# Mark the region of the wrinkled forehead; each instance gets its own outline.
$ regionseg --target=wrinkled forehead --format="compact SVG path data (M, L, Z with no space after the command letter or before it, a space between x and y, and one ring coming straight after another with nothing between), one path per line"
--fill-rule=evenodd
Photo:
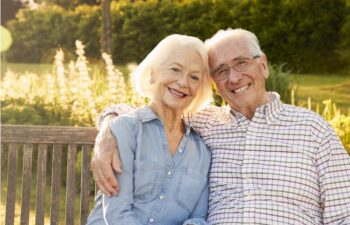
M233 60L234 60L241 57L250 57L250 50L248 42L243 39L244 38L236 37L232 37L225 39L218 42L214 44L211 48L208 53L209 57L209 65L212 70L222 64L227 64Z

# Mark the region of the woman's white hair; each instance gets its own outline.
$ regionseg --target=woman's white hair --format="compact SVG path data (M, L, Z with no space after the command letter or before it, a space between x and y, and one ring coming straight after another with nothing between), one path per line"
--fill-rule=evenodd
M203 42L199 39L195 37L185 35L173 34L168 36L158 43L158 44L146 57L138 66L134 71L132 75L132 80L135 88L137 92L141 95L152 99L156 93L154 87L150 83L150 78L152 71L157 70L160 64L164 62L165 59L176 50L185 47L184 54L188 51L192 50L199 54L204 66L203 74L200 87L198 91L196 96L191 104L185 111L188 112L195 112L199 110L208 104L212 99L212 93L211 80L209 74L208 59L208 55L204 46Z
M230 28L229 28L225 30L220 30L210 38L205 41L205 46L208 52L208 53L219 43L223 41L225 41L229 39L240 39L244 41L248 44L249 51L252 56L260 55L264 54L260 47L258 38L255 34L249 31L239 28L234 29Z

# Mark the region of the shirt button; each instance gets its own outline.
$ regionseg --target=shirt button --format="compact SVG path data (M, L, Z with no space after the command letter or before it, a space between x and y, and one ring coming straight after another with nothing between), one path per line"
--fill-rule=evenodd
M244 224L253 224L253 219L251 218L244 218Z
M253 200L253 196L249 194L246 196L245 195L245 200L249 200L247 201Z
M150 218L149 221L151 223L155 222L154 221L154 218Z
M245 174L244 173L242 177L244 178L242 179L247 179L247 180L252 178L251 175Z
M183 153L183 149L181 147L179 150L179 153Z
M160 197L160 200L162 200L166 197L164 195L160 195L159 199Z
M171 176L172 174L173 173L169 170L167 173L168 176Z

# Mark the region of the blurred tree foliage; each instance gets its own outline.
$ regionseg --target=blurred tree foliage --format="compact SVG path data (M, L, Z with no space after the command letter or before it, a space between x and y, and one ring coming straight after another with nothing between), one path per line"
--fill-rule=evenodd
M350 62L350 38L349 34L350 24L350 6L347 0L293 0L271 0L267 1L259 0L179 0L175 1L165 0L132 1L121 0L112 2L111 6L113 42L113 58L115 62L124 63L133 61L138 62L145 57L152 48L163 38L172 33L178 33L196 36L204 40L210 37L219 29L239 27L253 31L259 37L263 49L274 64L285 63L287 68L291 69L295 72L321 72L344 68ZM99 43L101 31L101 11L98 5L82 5L70 8L48 4L40 7L36 10L22 9L17 15L17 19L9 22L7 26L11 31L14 37L14 43L7 55L9 61L35 62L50 61L50 49L61 47L68 52L72 51L75 39L80 39L86 46L87 57L99 59L100 53ZM52 0L52 3L61 4L66 0Z

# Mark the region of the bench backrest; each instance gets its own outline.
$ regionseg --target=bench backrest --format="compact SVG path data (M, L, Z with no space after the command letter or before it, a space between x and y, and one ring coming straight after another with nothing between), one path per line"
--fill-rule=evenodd
M22 176L20 221L15 224L27 225L29 224L31 185L33 178L32 173L35 169L32 165L37 165L36 170L36 182L35 225L44 225L45 211L50 210L50 224L54 225L60 223L59 218L59 208L65 207L65 224L74 224L74 220L80 215L80 224L85 224L89 211L89 199L91 203L90 191L92 183L90 177L90 157L97 132L96 128L88 127L60 127L37 126L1 125L1 142L0 161L2 166L8 155L6 212L5 213L5 225L14 225L16 198L16 187L18 180L17 168L21 166L18 161L23 158L23 171ZM65 205L60 207L60 200L65 196L59 196L62 189L62 171L66 169L62 165L63 155L67 155L67 161ZM74 205L76 197L76 189L79 188L76 183L76 171L77 167L81 168L80 189L80 212L76 216ZM49 160L52 164L51 173L51 196L49 204L45 201L46 183L50 176L46 167ZM77 164L78 154L82 164ZM38 157L33 159L33 155ZM53 157L48 159L48 155ZM49 209L44 208L49 206ZM34 164L33 161L38 163Z

